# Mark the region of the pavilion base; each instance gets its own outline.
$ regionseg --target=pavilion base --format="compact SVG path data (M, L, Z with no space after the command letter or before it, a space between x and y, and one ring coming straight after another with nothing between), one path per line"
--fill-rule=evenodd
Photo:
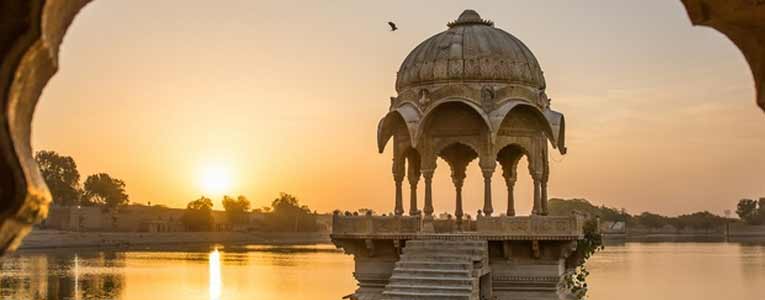
M507 217L485 218L472 226L476 231L454 232L408 232L406 217L352 217L336 216L332 237L333 242L347 253L354 256L355 264L354 276L358 282L358 287L351 299L367 300L386 299L460 299L471 300L494 299L503 300L532 299L574 299L564 286L564 277L571 271L567 266L567 260L576 247L576 242L581 236L576 230L566 231L582 227L577 220L558 217ZM525 225L529 225L523 234L514 231ZM375 226L383 232L375 232ZM366 233L350 233L358 230ZM508 230L495 230L504 227Z

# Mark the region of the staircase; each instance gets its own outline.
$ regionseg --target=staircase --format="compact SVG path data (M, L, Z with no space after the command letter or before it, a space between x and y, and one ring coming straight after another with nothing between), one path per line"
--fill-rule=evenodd
M479 300L479 277L484 274L488 264L488 247L486 241L455 241L433 240L407 240L400 259L396 264L391 277L383 292L384 299L397 300L409 299L426 300Z

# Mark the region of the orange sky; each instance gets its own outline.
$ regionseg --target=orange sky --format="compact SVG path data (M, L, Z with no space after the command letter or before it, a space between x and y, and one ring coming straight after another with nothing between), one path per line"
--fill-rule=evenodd
M102 171L125 180L131 201L159 203L180 207L204 193L199 174L210 167L227 169L232 179L231 193L248 195L256 207L266 205L282 191L294 194L311 207L320 211L368 207L387 213L393 209L393 183L390 169L391 153L376 154L375 135L377 120L385 114L394 91L395 72L407 53L426 38L442 30L466 8L472 8L522 40L534 52L543 67L554 108L566 114L569 152L564 158L554 153L551 162L550 196L555 197L585 197L595 203L624 208L633 213L649 210L670 215L706 209L718 213L733 208L738 198L765 196L765 115L755 108L752 76L741 54L724 36L708 28L691 26L679 1L442 1L326 2L229 0L224 2L202 1L112 1L100 0L88 5L75 21L61 47L61 69L45 89L34 119L33 148L54 150L74 157L83 176ZM454 210L453 195L447 166L441 161L435 177L434 205L437 212ZM470 167L464 193L466 211L472 213L482 205L482 181L475 161ZM517 209L527 214L531 204L531 179L526 175L516 184ZM495 211L505 211L503 182L497 172L494 179ZM396 21L401 30L388 33L388 20Z

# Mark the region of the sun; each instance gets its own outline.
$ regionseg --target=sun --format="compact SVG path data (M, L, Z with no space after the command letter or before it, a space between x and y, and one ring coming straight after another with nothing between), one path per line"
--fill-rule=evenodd
M222 196L223 195L230 192L232 185L231 169L228 166L220 164L209 164L200 168L198 174L198 183L201 190L205 195L212 197Z

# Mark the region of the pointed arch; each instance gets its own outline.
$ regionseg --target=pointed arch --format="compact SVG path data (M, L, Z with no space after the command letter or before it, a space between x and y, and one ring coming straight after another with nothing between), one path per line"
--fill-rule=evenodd
M433 102L424 113L422 120L419 125L414 136L413 145L416 147L423 134L428 122L432 117L432 112L444 105L448 103L458 103L467 107L479 116L483 121L486 131L491 133L491 124L489 120L489 116L475 103L465 98L457 97L448 97Z
M406 103L388 113L378 122L377 139L378 151L382 154L388 141L393 135L398 126L405 126L410 140L410 145L415 146L414 137L420 122L420 111L411 104Z
M556 149L557 147L554 131L550 122L544 113L534 105L522 100L505 100L503 104L491 113L491 125L492 131L491 140L493 145L496 141L497 135L502 124L507 117L512 112L518 110L524 110L530 113L530 114L542 128L541 128L545 135L551 142Z
M548 109L543 112L546 118L550 124L553 131L553 136L555 141L552 145L557 148L561 154L566 154L567 150L565 143L565 118L563 114L553 110Z

